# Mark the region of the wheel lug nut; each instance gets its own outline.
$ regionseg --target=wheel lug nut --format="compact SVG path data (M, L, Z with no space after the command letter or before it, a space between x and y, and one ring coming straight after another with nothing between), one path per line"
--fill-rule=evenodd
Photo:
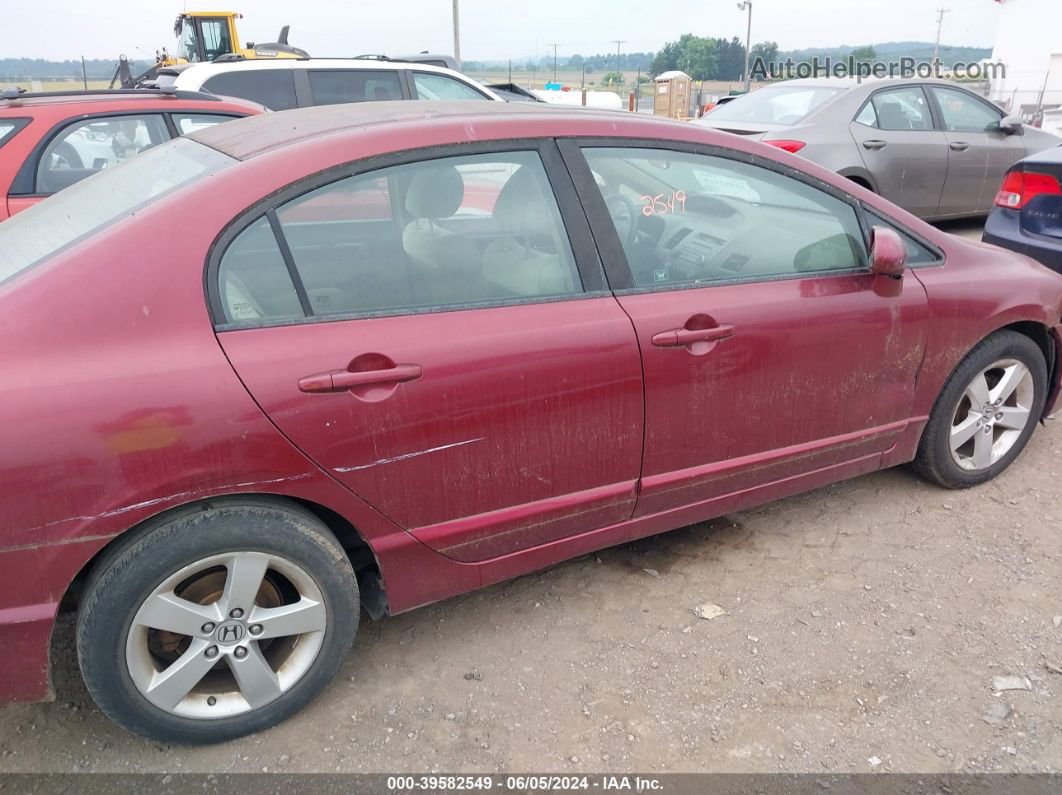
M249 632L253 635L260 635L263 631L262 625L258 624L254 624L249 627Z
M234 656L238 659L244 659L247 655L247 649L241 646L234 649Z
M230 611L230 617L234 619L238 619L243 617L244 611L240 608L235 608Z
M215 625L213 622L207 622L202 625L201 630L204 634L208 634L213 632Z
M1002 412L995 414L995 418L997 421L1002 419L1003 418L1003 414Z
M205 655L208 659L212 659L218 656L219 651L217 646L209 646L205 651Z
M989 433L993 430L992 429L991 425L986 424L984 427L984 431L985 433Z
M208 706L212 706L216 705L217 701L216 697L214 696L210 696L207 700Z

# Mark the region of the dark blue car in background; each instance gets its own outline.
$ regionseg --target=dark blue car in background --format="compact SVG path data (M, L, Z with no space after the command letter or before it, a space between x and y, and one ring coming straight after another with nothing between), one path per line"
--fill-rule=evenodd
M1062 272L1062 145L1030 156L1014 164L1005 175L993 209L986 222L983 240L1030 256L1056 271Z

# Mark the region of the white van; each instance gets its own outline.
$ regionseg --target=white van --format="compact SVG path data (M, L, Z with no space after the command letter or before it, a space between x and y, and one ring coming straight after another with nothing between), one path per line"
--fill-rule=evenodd
M456 71L428 64L364 58L338 59L236 60L194 64L161 70L158 81L159 86L171 85L182 91L206 91L216 95L241 98L256 102L274 111L318 105L387 100L469 100L504 101L490 90Z

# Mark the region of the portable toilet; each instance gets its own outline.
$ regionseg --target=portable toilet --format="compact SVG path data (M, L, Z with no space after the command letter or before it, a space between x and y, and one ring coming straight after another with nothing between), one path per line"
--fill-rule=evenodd
M662 73L655 78L654 115L677 119L687 118L689 114L692 80L690 76L680 70L673 70Z

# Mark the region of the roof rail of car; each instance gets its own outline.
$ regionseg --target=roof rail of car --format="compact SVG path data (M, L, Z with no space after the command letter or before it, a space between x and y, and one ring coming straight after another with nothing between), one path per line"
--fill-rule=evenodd
M0 89L0 101L6 100L15 102L27 99L49 98L56 97L101 96L121 95L126 96L155 96L172 97L178 99L192 99L214 101L221 101L218 96L206 92L198 91L178 90L171 86L157 88L109 89L100 89L28 92L19 88L10 88Z
M356 55L351 58L354 60L366 60L389 61L394 60L385 54L369 53L365 54Z

